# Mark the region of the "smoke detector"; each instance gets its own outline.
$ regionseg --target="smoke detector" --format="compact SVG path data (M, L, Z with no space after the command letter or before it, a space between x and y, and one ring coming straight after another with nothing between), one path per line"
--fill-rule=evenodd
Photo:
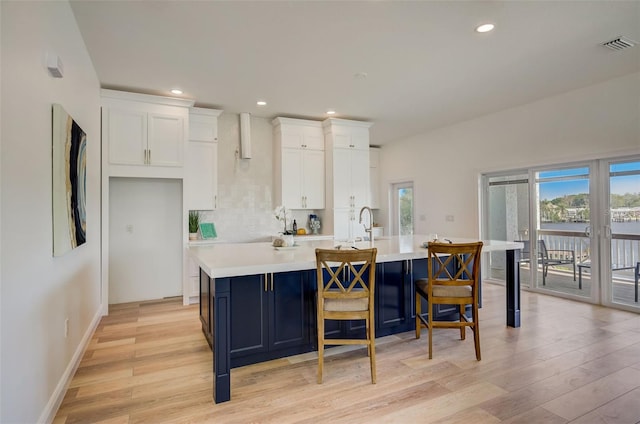
M612 40L602 43L603 46L616 51L623 50L635 46L637 42L623 36L620 36Z

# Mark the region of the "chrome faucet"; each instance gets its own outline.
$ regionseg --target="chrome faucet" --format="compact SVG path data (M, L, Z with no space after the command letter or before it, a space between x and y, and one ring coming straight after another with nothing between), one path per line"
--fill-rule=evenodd
M373 213L370 207L366 206L365 206L361 208L359 216L359 223L362 224L363 222L363 213L366 209L369 213L370 220L369 227L368 229L366 225L365 226L365 232L369 232L369 239L372 244L374 241L374 234L372 230L373 226Z

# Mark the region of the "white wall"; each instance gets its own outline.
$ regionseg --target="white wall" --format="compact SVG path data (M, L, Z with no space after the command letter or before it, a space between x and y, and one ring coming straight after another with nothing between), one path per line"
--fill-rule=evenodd
M100 304L100 116L99 83L68 2L4 2L0 3L1 15L1 163L1 290L1 364L0 423L30 423L49 419L49 412L55 412L57 395L64 389L64 376L69 374L73 356L81 354L84 341L99 318ZM52 257L52 206L51 111L52 103L60 103L87 133L87 243L60 257ZM55 79L49 76L44 65L46 51L57 52L64 64L64 79ZM69 318L69 336L64 338L65 318Z
M640 153L640 72L599 84L447 127L384 146L381 150L381 193L388 193L391 182L414 181L415 232L419 234L435 233L445 235L471 237L479 237L478 197L479 175L483 172L514 169L546 164L556 164L582 160ZM378 219L388 223L388 207ZM445 221L446 215L454 215L454 222Z

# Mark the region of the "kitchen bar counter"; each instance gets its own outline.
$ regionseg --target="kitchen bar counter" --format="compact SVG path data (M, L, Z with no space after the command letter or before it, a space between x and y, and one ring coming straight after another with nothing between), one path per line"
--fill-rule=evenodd
M351 248L352 245L358 248L367 248L372 246L369 241L350 243L327 240L306 241L296 240L297 247L276 250L269 242L257 243L244 243L220 244L200 246L190 246L189 251L192 258L210 277L217 278L278 272L294 271L312 269L316 268L315 255L315 248L330 249L342 244L342 248ZM415 235L413 236L394 236L375 239L373 245L378 249L377 262L387 262L411 259L427 258L427 251L422 244L427 241L427 236ZM493 251L505 251L523 248L522 243L488 240L484 242L483 253ZM450 238L454 242L472 242L477 240L455 238Z
M213 350L213 396L216 403L228 401L231 397L230 376L231 368L253 362L242 362L242 356L261 360L289 355L313 348L308 344L313 324L307 319L314 302L298 290L311 290L315 285L315 248L334 248L339 245L346 249L372 247L370 241L347 243L331 240L297 241L298 247L276 249L269 243L245 243L217 244L189 247L189 254L200 267L200 314L205 335ZM372 243L378 250L376 262L391 276L400 263L424 262L428 252L422 245L428 240L426 235L382 237ZM520 327L519 269L516 263L523 243L484 240L483 252L506 251L506 301L507 326ZM383 273L381 277L378 303L385 302L384 314L390 314L389 307L396 299L388 299L384 293L385 284L396 284L405 293L397 304L404 315L404 325L387 331L408 331L407 327L412 325L408 309L411 295L412 279L404 282L385 281L387 274ZM272 318L275 311L283 311L287 319L280 321ZM451 238L452 242L470 242L476 240ZM393 315L381 325L393 324ZM245 322L246 316L254 312L253 318ZM232 348L232 333L235 339L236 348ZM234 290L241 294L231 296ZM250 339L252 332L256 336ZM232 359L232 350L236 356Z

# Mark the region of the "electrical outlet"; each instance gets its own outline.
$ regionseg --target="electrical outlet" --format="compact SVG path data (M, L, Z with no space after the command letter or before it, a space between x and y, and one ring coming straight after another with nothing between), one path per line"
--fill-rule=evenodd
M66 339L68 337L69 329L69 318L66 318L65 321L64 335Z
M454 222L454 215L446 215L446 221L449 222Z

